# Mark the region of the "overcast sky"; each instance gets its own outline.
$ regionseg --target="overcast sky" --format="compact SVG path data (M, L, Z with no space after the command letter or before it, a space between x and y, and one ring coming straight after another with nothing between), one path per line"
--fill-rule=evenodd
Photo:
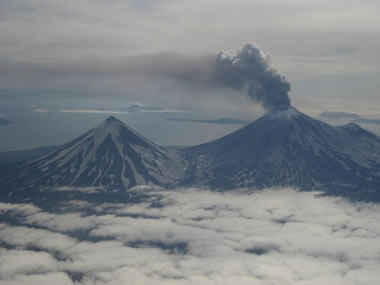
M208 61L221 50L229 51L241 48L247 43L252 43L270 56L270 65L291 84L290 98L294 106L309 114L316 115L323 110L353 112L366 116L379 117L380 57L380 21L378 16L379 4L374 0L313 0L217 1L205 0L199 1L143 0L135 1L75 0L55 1L0 0L0 116L15 123L0 126L2 138L0 150L22 148L63 143L103 120L110 111L117 112L137 102L173 112L139 113L115 113L118 117L135 129L160 144L194 144L218 137L240 127L228 125L215 127L186 122L167 121L176 109L175 117L194 119L216 119L222 117L252 120L263 114L262 108L245 95L233 90L217 88L205 88L196 84L200 74L206 70ZM76 109L75 113L58 111Z

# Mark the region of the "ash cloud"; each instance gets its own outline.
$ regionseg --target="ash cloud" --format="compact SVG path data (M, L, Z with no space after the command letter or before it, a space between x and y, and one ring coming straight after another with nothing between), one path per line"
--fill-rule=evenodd
M269 57L257 47L251 44L247 44L242 48L233 52L218 52L216 60L215 81L223 86L245 93L256 102L260 103L263 108L267 111L271 111L282 105L290 105L290 100L288 94L291 88L290 83L274 69L270 66Z
M196 89L218 89L225 88L234 90L247 95L254 101L258 103L267 111L272 111L283 105L291 105L290 99L288 94L291 88L290 84L283 75L279 74L275 69L270 66L270 60L269 56L253 44L246 44L241 48L231 52L221 51L215 55L185 56L177 54L160 54L147 56L146 58L140 57L134 59L134 65L136 69L145 73L152 74L159 76L165 75L172 79L177 80Z
M191 103L195 101L201 102L202 98L209 96L214 105L222 104L215 97L215 93L221 94L226 90L233 90L238 93L247 95L254 101L260 104L267 111L271 111L284 104L290 105L289 92L291 87L289 82L270 65L269 56L252 44L246 44L242 48L229 52L221 51L215 54L206 53L194 54L183 54L172 52L134 55L112 61L104 59L84 59L68 62L61 62L20 64L13 62L2 61L0 65L0 72L5 74L0 80L0 84L7 88L15 88L45 90L86 90L86 93L82 92L80 96L94 96L101 90L107 90L107 94L124 92L140 94L146 97L155 96L157 94L171 102L175 101ZM87 92L95 89L97 92Z
M254 101L258 103L267 111L272 111L283 105L291 105L289 94L291 86L284 76L278 73L275 69L271 67L269 56L253 44L246 44L241 48L231 52L222 51L218 52L216 56L212 55L195 57L175 56L167 54L150 57L150 61L158 63L151 66L146 64L145 60L140 59L146 65L141 65L146 71L149 70L155 73L165 74L172 78L181 80L192 87L199 88L225 88L234 90L247 95Z

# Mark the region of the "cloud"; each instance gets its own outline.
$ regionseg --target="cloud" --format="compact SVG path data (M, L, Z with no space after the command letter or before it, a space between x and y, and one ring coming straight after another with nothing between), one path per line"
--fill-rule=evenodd
M43 0L37 3L22 0L2 2L0 11L4 29L0 31L2 52L0 84L4 93L11 94L23 88L27 94L36 94L45 89L43 101L57 93L59 97L82 98L113 97L119 106L118 98L124 96L134 101L144 96L144 102L151 104L167 104L172 101L187 107L191 104L204 109L223 103L205 99L214 96L222 96L223 91L197 92L195 87L185 91L179 86L174 86L159 75L161 69L165 75L165 69L174 76L187 77L189 81L194 80L204 71L197 69L199 59L207 61L220 49L232 50L249 41L253 41L272 54L273 65L286 75L296 87L292 94L298 104L303 101L309 102L314 98L316 102L314 106L333 97L350 104L359 94L375 103L378 86L379 59L378 55L379 43L377 36L378 16L375 12L377 7L376 1L366 1L358 7L356 1L258 1L182 1L141 1L114 1L110 3L102 1L74 1L54 2ZM237 101L235 97L223 105L245 108L245 101ZM182 65L183 61L185 68L170 68L171 65ZM194 100L194 95L205 100ZM161 56L165 50L169 56ZM154 79L148 73L158 75ZM32 32L33 38L27 36ZM268 22L268 18L276 20Z
M367 1L358 8L356 2L352 0L342 2L314 1L305 3L296 1L283 2L273 1L266 2L254 1L250 2L239 0L233 3L226 1L216 2L207 0L201 2L151 1L132 1L105 3L86 0L79 4L72 0L54 4L46 0L35 3L23 0L15 3L7 1L1 4L1 15L4 23L13 29L7 29L1 32L4 57L28 60L35 58L57 58L65 52L64 60L80 55L108 54L115 56L141 51L150 52L154 49L162 50L172 45L175 50L191 51L206 48L211 51L214 47L239 43L255 35L258 41L281 51L285 54L311 55L332 54L345 55L360 49L375 51L378 46L377 41L373 37L377 31L373 28L379 22L374 11L377 7L375 1ZM326 8L332 13L327 18L338 20L326 22ZM26 34L29 30L33 31L34 37L27 40ZM308 40L293 44L300 36ZM237 31L230 37L224 36L231 31ZM276 18L274 22L267 22L268 17ZM173 32L173 26L183 33ZM150 31L150 36L146 37L145 31ZM346 10L340 9L343 2ZM134 29L125 29L125 27L134 27ZM339 34L339 38L330 38ZM290 41L283 41L282 36Z
M371 124L380 125L380 119L374 119L364 118L359 115L355 113L337 112L324 112L320 113L320 115L321 117L329 119L347 119L353 122L358 123Z
M40 113L46 113L50 112L50 110L46 108L39 107L37 104L33 104L32 107L33 112Z
M246 44L241 48L227 52L217 50L213 53L201 52L197 55L173 52L161 52L146 54L131 55L118 60L109 61L84 58L72 62L58 63L27 63L15 64L11 62L4 65L4 69L12 70L8 73L20 74L26 77L21 83L9 77L7 81L10 88L20 88L35 89L72 90L84 90L93 97L97 93L106 91L109 95L128 92L128 96L133 93L141 94L152 101L156 93L165 98L166 104L174 101L169 99L175 98L174 103L194 101L195 96L205 99L205 97L210 98L212 104L216 106L222 103L219 99L228 94L244 94L267 110L271 110L283 104L290 104L288 93L290 89L290 83L271 66L268 55L256 46L252 44ZM127 108L126 111L153 112L183 112L179 109L163 108L140 104L136 104ZM95 113L103 111L101 110L74 109L69 112ZM103 112L111 113L110 109ZM66 112L69 110L60 110Z
M362 123L371 124L380 125L380 119L370 119L360 118L362 119L358 119L353 122Z
M45 108L41 108L37 107L38 108L34 108L33 111L34 112L41 113L45 113L50 112L50 110Z
M239 93L245 94L255 102L260 104L265 110L270 111L282 105L290 105L290 100L288 94L290 90L290 83L270 65L269 56L256 46L249 43L238 49L229 52L223 51L219 51L216 55L204 54L197 56L188 56L171 53L165 53L141 56L131 59L127 69L134 69L135 72L157 77L167 77L167 78L183 84L195 90L214 89L219 91L225 88L233 90Z
M45 252L41 252L26 250L14 250L0 249L0 275L2 279L8 279L8 278L21 273L25 275L33 274L39 274L48 272L53 271L56 266L56 261L49 253Z
M320 284L377 284L380 280L378 269L380 263L378 245L380 238L380 228L377 221L380 217L380 204L350 202L340 198L320 196L318 192L300 192L290 189L267 190L256 192L237 190L219 193L198 189L178 189L172 190L143 188L138 190L146 195L144 199L135 203L110 203L68 200L56 205L57 212L53 213L30 204L0 203L0 210L8 222L0 224L0 242L2 246L0 258L0 276L8 284L50 284L53 277L63 284L162 284Z
M164 109L160 110L142 110L138 112L145 113L183 113L190 112L192 111L183 110L167 109Z
M171 121L188 122L198 123L217 124L237 125L246 125L252 122L250 121L230 118L210 119L196 119L176 118L168 118L167 120Z
M52 284L63 285L74 285L74 284L70 278L66 273L60 272L55 273L55 272L39 274L20 275L16 275L12 280L7 280L7 285L24 285L22 284L29 285Z
M338 112L329 112L323 111L325 112L320 113L320 116L325 118L332 119L360 119L360 117L359 115L354 113Z
M76 192L91 193L95 193L100 192L105 190L100 187L80 187L64 186L54 187L54 191L63 191ZM49 190L46 191L50 191L50 188Z
M219 51L216 55L208 54L203 54L196 56L183 55L174 53L163 53L148 55L142 55L130 58L129 65L119 66L125 71L132 71L149 76L153 76L157 78L163 77L172 80L177 83L181 83L190 88L196 90L206 90L211 89L220 91L226 88L245 94L255 102L259 103L266 110L272 110L283 104L290 105L290 100L288 94L290 90L290 83L270 65L269 56L256 46L252 44L246 44L241 48L229 52Z
M62 109L58 111L62 113L74 113L93 114L126 114L129 112L122 111L118 111L98 109Z
M144 104L138 103L135 103L131 104L127 107L120 109L123 111L131 112L152 113L179 113L188 112L190 111L183 110L169 109L156 106L152 106Z

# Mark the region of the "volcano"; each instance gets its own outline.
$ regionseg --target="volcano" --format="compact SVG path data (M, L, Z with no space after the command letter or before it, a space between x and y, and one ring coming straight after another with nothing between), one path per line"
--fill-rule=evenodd
M187 160L191 163L180 184L205 186L215 189L227 189L241 187L248 187L257 188L291 186L306 190L355 191L356 187L370 191L380 189L380 138L353 123L336 127L312 118L292 107L285 104L278 108L239 130L224 137L208 143L185 149Z
M294 187L304 190L321 190L327 193L360 198L380 199L380 138L374 134L363 129L353 122L343 126L332 126L308 116L291 106L283 105L275 110L267 113L256 121L229 135L208 143L176 151L163 149L139 134L112 116L98 126L79 137L47 153L18 164L2 173L1 186L2 194L8 195L14 191L61 186L96 187L106 190L123 190L139 185L156 185L166 187L191 186L204 187L220 191L239 188L261 189L269 187Z
M108 190L120 190L130 188L137 185L154 185L165 186L177 182L183 171L183 163L176 152L166 151L139 134L114 117L110 116L103 123L79 137L50 152L14 166L9 170L9 174L3 181L9 189L32 189L44 186L72 186L85 187L94 186Z

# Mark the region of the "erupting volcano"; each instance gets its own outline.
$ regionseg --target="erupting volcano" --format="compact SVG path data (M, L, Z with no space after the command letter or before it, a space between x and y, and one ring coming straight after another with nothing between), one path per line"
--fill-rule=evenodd
M56 186L94 186L107 190L124 190L137 185L154 185L170 187L181 186L197 186L220 190L248 187L254 189L289 186L305 190L321 190L334 194L362 197L378 195L380 182L380 138L353 123L342 126L334 127L308 116L288 105L282 105L275 110L269 112L249 125L231 134L211 142L177 151L167 151L146 139L112 116L92 130L57 149L28 161L17 165L11 170L11 174L2 179L3 189L24 190Z

